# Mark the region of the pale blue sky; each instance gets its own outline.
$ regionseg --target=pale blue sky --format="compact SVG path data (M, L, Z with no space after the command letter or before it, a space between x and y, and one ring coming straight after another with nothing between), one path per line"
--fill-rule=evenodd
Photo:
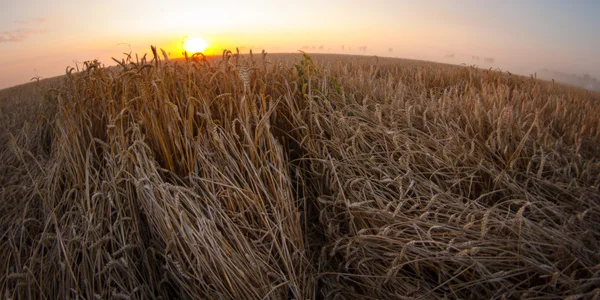
M81 0L51 1L22 0L4 2L0 14L0 88L26 82L36 74L45 77L62 74L66 66L78 61L97 58L109 65L111 56L119 56L130 47L118 43L128 43L134 51L146 52L150 44L156 44L177 54L183 36L200 36L205 38L216 48L240 46L264 49L270 52L292 52L306 46L318 49L323 45L322 52L337 52L350 53L391 56L498 67L527 75L544 67L569 73L588 74L600 79L600 1L470 1L407 1L379 0L363 1L319 0L287 1L271 0L239 1L118 1L114 0L100 1ZM494 57L494 64L485 64L483 57ZM367 51L358 51L361 46L367 46ZM473 54L482 58L478 61L472 59Z

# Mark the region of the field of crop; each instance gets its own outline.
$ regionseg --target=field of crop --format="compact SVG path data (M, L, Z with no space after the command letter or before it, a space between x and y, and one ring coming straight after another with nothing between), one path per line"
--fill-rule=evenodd
M0 297L7 299L385 299L600 298L600 95L499 71L406 60L336 55L240 55L229 52L214 60L196 56L184 60L168 62L154 51L151 59L124 58L118 68L105 68L91 61L80 71L68 69L64 77L0 90Z

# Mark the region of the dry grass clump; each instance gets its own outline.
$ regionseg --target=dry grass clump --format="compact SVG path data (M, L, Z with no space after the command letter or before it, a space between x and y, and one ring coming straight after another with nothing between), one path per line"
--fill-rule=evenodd
M597 298L600 293L600 191L600 133L598 95L490 70L378 58L329 56L280 56L278 61L226 52L219 60L195 56L180 61L161 59L154 47L151 61L128 58L119 62L119 68L104 68L92 61L80 73L69 70L63 81L40 99L16 105L14 93L0 104L3 136L8 146L0 152L3 164L0 168L0 288L5 298L233 298L237 299L388 298L552 298L556 297Z
M33 187L25 197L15 197L6 190L4 197L2 256L2 289L14 297L161 298L310 298L313 292L310 265L306 255L300 217L301 207L295 197L286 166L285 153L269 129L269 119L277 102L270 96L243 89L243 83L236 78L237 67L225 61L215 65L195 60L182 64L151 63L143 61L123 63L123 71L117 72L92 64L80 74L68 74L62 86L50 93L57 102L58 111L51 124L53 137L49 145L49 153L20 167L26 171L14 180ZM21 148L6 149L17 159ZM2 182L4 189L14 188L13 182ZM267 85L256 83L257 90Z
M561 95L542 83L532 81L504 82L504 78L488 79L492 74L471 69L449 71L384 63L369 65L358 64L340 67L315 66L315 70L327 70L307 80L315 89L307 95L313 101L307 109L306 131L307 167L304 171L316 208L315 227L322 235L318 265L326 296L341 295L348 298L400 298L407 297L444 298L548 297L577 295L598 297L600 282L599 226L600 212L598 143L597 94ZM326 81L339 83L341 91L336 92Z

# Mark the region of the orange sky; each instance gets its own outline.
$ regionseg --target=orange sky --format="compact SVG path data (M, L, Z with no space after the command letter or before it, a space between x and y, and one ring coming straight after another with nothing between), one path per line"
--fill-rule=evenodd
M517 73L528 74L544 68L579 74L587 73L600 79L600 41L597 37L596 28L600 28L600 21L595 15L600 9L599 1L531 1L525 2L510 0L500 2L467 0L455 3L441 0L420 1L382 0L361 1L347 0L306 0L297 2L268 0L242 1L118 1L114 0L100 1L74 0L52 1L22 0L12 3L0 11L0 88L26 82L34 76L48 77L63 74L65 66L91 59L98 59L105 64L112 64L111 57L122 57L122 52L148 53L151 44L164 48L173 55L181 55L183 38L201 36L212 44L207 54L220 53L223 48L253 48L257 53L264 49L272 53L297 51L375 55L420 59L456 63L476 64L482 67L497 67ZM485 63L485 57L494 57L494 63Z

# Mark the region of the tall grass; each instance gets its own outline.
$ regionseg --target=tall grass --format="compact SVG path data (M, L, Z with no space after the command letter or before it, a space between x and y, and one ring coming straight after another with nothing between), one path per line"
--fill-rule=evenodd
M8 146L1 151L0 186L0 287L5 298L233 298L237 299L388 298L597 298L600 294L600 226L599 95L496 71L381 58L300 55L271 57L225 52L218 60L195 55L182 61L162 59L153 47L152 60L127 58L118 62L120 68L104 68L97 62L89 62L80 73L69 69L62 82L43 95L30 96L44 105L37 110L20 112L36 105L34 99L20 106L14 93L1 103L2 123L11 124L2 134ZM18 123L22 118L36 118L35 122Z

